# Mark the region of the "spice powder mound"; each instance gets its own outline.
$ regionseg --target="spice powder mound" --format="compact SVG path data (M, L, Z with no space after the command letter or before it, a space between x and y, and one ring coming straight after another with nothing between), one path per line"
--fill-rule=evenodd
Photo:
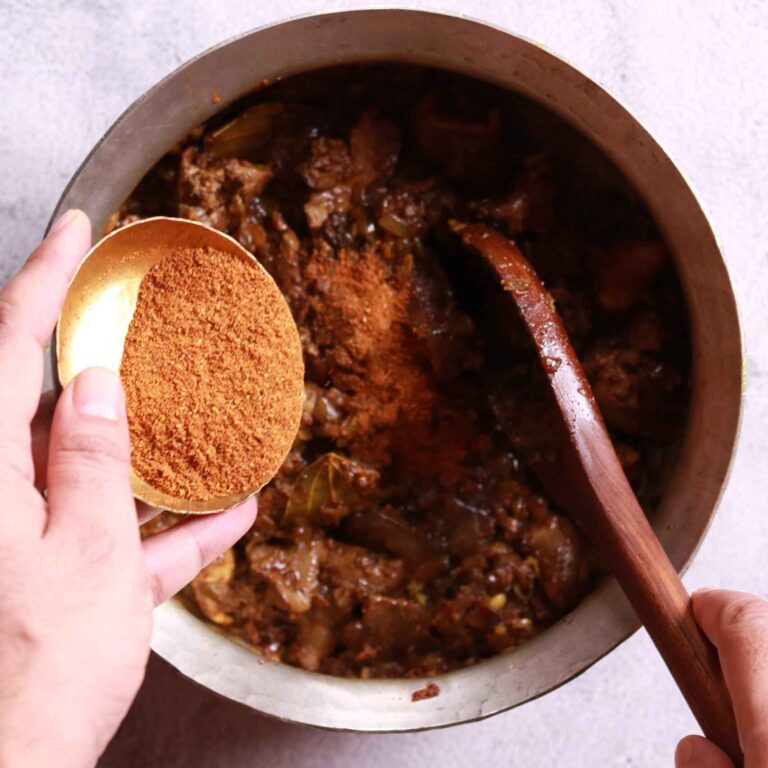
M140 286L135 311L126 337L120 371L125 391L131 438L132 462L135 472L155 489L178 498L203 501L259 487L270 480L288 453L299 425L303 392L303 362L298 332L286 302L268 274L248 258L209 247L176 249L149 269Z

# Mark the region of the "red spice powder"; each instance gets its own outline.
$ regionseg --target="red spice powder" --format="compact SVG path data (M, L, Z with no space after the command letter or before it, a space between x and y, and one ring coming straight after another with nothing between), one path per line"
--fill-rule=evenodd
M452 482L463 473L462 460L476 430L466 412L451 407L437 389L423 339L415 335L409 313L414 291L412 258L395 259L385 246L381 245L361 252L342 248L332 261L323 254L316 254L307 269L308 276L315 281L322 299L315 308L318 340L323 341L323 328L327 329L327 338L336 342L332 352L336 365L330 376L333 385L350 394L354 425L347 425L348 432L355 435L350 450L356 458L378 465L393 459L404 471L423 476L440 477Z
M178 498L202 501L258 488L270 480L283 461L298 430L303 393L303 365L299 336L289 308L269 275L249 258L207 247L177 249L152 267L141 282L135 311L125 342L120 372L126 395L134 471L153 487Z

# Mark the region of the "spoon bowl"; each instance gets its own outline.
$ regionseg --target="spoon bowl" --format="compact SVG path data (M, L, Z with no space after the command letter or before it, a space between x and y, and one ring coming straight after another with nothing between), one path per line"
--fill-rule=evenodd
M157 217L134 222L112 232L94 245L86 255L71 283L58 322L53 347L53 369L62 389L81 371L92 366L100 366L119 373L124 343L135 308L140 285L146 273L171 251L180 248L210 247L248 259L257 268L268 274L251 253L230 236L193 221L167 217ZM137 499L151 506L180 513L205 514L220 511L240 504L264 487L248 488L239 493L199 501L176 497L161 491L149 484L132 470L132 490ZM286 302L274 283L275 300Z

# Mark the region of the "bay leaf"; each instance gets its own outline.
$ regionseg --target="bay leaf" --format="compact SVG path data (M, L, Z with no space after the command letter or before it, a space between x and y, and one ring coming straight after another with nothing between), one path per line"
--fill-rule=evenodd
M322 524L336 523L351 512L361 502L361 494L355 483L355 477L358 472L371 472L360 467L354 461L335 453L327 453L305 468L297 478L288 500L283 521L290 524L304 521Z

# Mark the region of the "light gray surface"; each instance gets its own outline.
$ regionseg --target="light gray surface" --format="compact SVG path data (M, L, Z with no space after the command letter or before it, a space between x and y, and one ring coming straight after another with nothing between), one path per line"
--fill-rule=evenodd
M596 2L575 4L562 0L488 2L482 5L447 1L421 5L470 13L540 41L614 92L662 143L694 184L721 240L741 304L750 369L742 438L733 474L718 517L685 581L691 587L720 584L768 594L768 572L765 567L768 518L763 484L768 347L762 335L768 271L768 77L768 3L705 0L671 3ZM273 723L197 689L155 661L138 704L103 762L104 766L266 767L429 765L446 766L671 766L675 741L696 727L643 632L577 680L535 703L481 723L433 733L377 737L326 733ZM101 133L134 98L186 58L230 35L273 20L319 8L376 7L377 3L332 3L285 2L271 9L243 0L221 3L95 2L35 3L30 0L0 0L3 24L0 30L0 173L5 182L0 191L0 281L13 272L38 238L66 180Z

